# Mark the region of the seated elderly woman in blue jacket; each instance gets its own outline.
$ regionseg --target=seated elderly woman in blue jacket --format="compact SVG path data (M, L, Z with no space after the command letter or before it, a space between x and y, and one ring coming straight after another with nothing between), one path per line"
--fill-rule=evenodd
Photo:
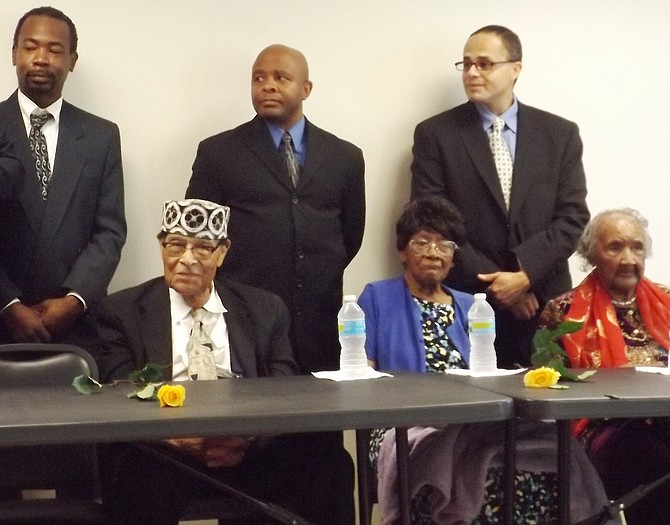
M415 372L442 371L448 368L468 368L470 346L468 335L467 313L473 302L473 296L447 287L443 283L454 263L459 244L465 242L465 229L462 217L455 207L443 198L427 197L410 202L396 224L396 244L404 271L401 276L367 284L358 301L366 315L366 351L372 366L384 370L399 370Z
M420 373L439 372L455 368L468 368L470 352L467 313L474 300L473 296L445 286L443 282L458 259L458 247L465 242L465 224L458 210L445 199L433 196L414 200L406 206L396 225L396 245L404 270L401 276L367 284L358 301L366 315L366 352L372 367L382 370ZM416 524L502 524L503 483L502 452L503 434L501 425L451 425L443 429L415 427L409 430L410 445L411 523ZM556 498L555 449L556 437L554 425L546 423L529 422L518 425L515 513L514 523L549 523L557 517ZM378 492L382 525L394 523L398 516L395 482L394 432L376 428L372 433L370 458L379 475ZM576 445L573 449L574 468L581 474L573 477L572 493L582 495L572 498L571 518L576 522L600 510L607 501L600 481L581 448ZM474 460L471 454L457 453L466 449L476 451L476 455L487 460Z

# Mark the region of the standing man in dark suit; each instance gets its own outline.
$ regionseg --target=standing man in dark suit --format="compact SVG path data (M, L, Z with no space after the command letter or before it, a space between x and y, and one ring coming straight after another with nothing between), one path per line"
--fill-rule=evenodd
M467 242L457 254L457 263L447 279L452 287L471 293L486 291L496 311L497 331L496 344L499 365L509 367L516 363L529 364L530 348L538 314L547 300L571 288L568 260L588 219L585 177L582 161L582 145L577 125L557 116L520 103L512 91L522 69L522 49L518 36L503 26L486 26L473 33L465 44L463 60L457 63L469 102L437 115L419 124L415 130L412 169L412 197L434 194L446 197L458 207L466 220ZM494 123L499 117L502 130L496 134Z
M111 295L104 300L97 316L101 345L99 364L102 380L125 379L132 370L141 369L149 362L166 365L169 380L184 381L202 377L203 368L194 368L209 361L216 368L210 379L237 377L245 378L291 375L297 371L288 338L289 315L281 299L266 291L223 278L223 271L214 282L216 271L238 246L231 247L227 228L230 211L228 207L197 199L165 202L159 241L164 270L163 276ZM254 496L277 504L316 524L344 525L353 522L353 516L339 506L342 495L339 488L353 486L353 469L344 480L337 462L347 464L349 459L344 449L337 458L323 449L329 442L312 440L310 435L297 434L268 438L228 437L172 439L165 445L183 461L193 462L212 476ZM176 525L183 509L191 500L216 495L207 485L146 453L125 444L109 445L102 455L103 497L116 513L119 524ZM195 335L199 347L192 353ZM221 401L235 403L234 399Z
M336 317L342 302L343 272L358 251L362 241L365 217L364 164L362 153L358 148L313 125L303 116L303 103L312 90L306 58L300 52L282 45L271 45L259 54L252 68L251 91L253 105L257 115L252 121L204 140L199 146L186 196L226 203L232 209L230 232L240 243L240 247L231 253L226 263L226 274L240 281L278 294L288 305L292 322L290 336L300 373L339 368L339 343Z
M77 33L73 22L62 12L50 6L30 10L18 22L13 40L12 61L16 68L19 88L10 98L0 104L0 131L7 134L23 167L23 176L15 199L0 208L0 309L0 343L17 342L68 342L88 347L93 328L87 312L106 295L107 287L118 264L126 233L119 131L116 125L85 112L62 100L62 90L68 73L74 70L77 59Z

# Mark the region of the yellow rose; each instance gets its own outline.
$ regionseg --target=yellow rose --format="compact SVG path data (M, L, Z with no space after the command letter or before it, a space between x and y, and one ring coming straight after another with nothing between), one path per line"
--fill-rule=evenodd
M552 368L546 367L540 367L540 368L528 371L524 377L524 384L526 387L539 388L544 388L556 385L560 377L560 373Z
M161 407L169 406L170 407L178 407L183 406L186 394L184 386L180 385L171 385L165 384L160 387L157 394L158 399Z

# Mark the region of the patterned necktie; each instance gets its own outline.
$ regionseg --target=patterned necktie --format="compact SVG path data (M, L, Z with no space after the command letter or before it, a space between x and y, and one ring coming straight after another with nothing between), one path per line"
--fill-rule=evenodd
M502 135L502 131L506 122L501 118L497 117L493 124L491 133L489 138L490 146L500 181L505 202L506 208L509 209L513 172L513 164L511 155L507 145Z
M296 187L299 180L301 168L299 161L296 155L292 138L288 131L285 131L281 139L284 159L288 172L294 187Z
M211 339L204 326L204 319L206 315L206 311L202 308L192 310L190 314L193 320L193 324L190 335L187 347L188 359L188 374L191 379L196 380L208 380L217 379L217 372L215 359L213 353L213 347Z
M37 107L30 116L30 120L31 126L29 134L29 145L35 161L36 173L41 185L41 193L43 201L47 199L51 177L51 170L49 160L46 140L42 130L43 125L48 121L52 115L45 110Z

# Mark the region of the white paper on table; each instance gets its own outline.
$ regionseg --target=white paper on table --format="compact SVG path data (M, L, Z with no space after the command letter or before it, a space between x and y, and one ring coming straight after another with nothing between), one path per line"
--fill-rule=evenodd
M488 377L505 376L518 374L526 371L526 368L519 369L496 369L495 371L483 373L473 374L471 370L467 369L448 369L444 370L444 374L449 374L456 375L472 377Z
M635 367L636 371L642 372L655 373L665 375L670 375L670 368L666 367L650 367L646 366L648 367Z
M312 373L316 378L337 381L346 381L364 379L374 379L384 377L393 377L391 374L380 372L369 366L354 371L346 370L326 371L314 372Z

